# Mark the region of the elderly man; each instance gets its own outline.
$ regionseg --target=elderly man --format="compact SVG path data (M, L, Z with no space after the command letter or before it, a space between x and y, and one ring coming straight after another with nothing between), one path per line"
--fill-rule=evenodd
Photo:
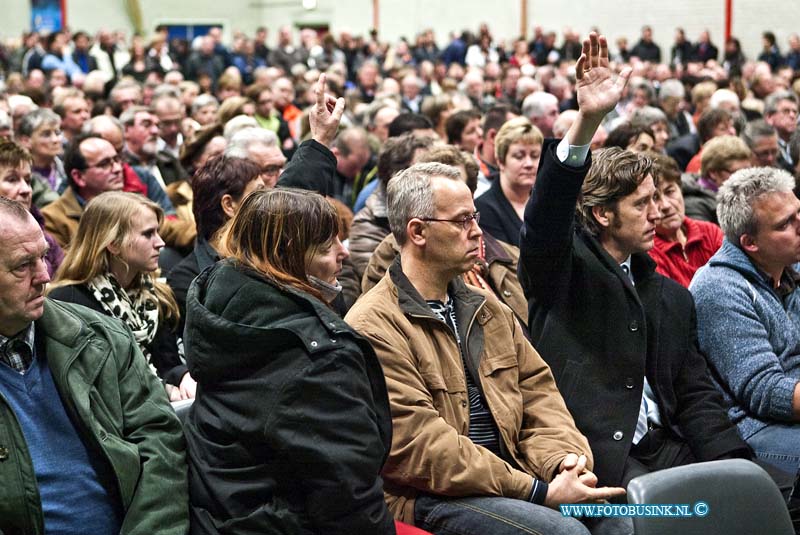
M795 181L786 171L763 167L740 170L721 186L718 196L719 221L725 236L722 247L696 275L690 287L696 303L700 349L706 354L727 405L729 416L758 457L794 475L800 468L800 323L800 293L797 289L800 265L800 202L793 192Z
M165 190L169 184L189 179L188 174L183 168L175 156L164 150L159 150L158 146L160 131L160 119L149 107L133 106L121 114L120 119L124 128L125 149L121 152L126 162L133 166L141 166L154 175Z
M388 505L397 518L437 533L486 533L516 535L526 533L588 533L584 526L549 509L565 502L597 501L624 494L623 489L596 488L588 445L574 425L545 363L525 338L520 325L509 308L499 302L492 292L470 289L462 279L480 257L481 232L471 193L457 169L438 163L415 164L387 184L389 223L401 252L382 280L359 300L344 319L369 340L381 361L386 377L394 428L391 452L383 473ZM630 532L628 522L608 519L624 532Z
M792 91L778 91L768 96L765 100L765 121L775 129L779 148L778 165L789 172L793 172L794 165L789 148L789 141L797 128L798 116L798 98Z
M545 143L537 180L525 211L520 238L520 282L530 302L529 324L532 342L551 367L559 388L579 430L587 436L595 456L595 468L600 484L625 486L636 475L693 462L732 457L750 458L751 452L729 421L694 338L695 327L692 297L685 288L655 272L655 264L646 253L654 246L656 225L662 217L661 202L651 169L653 164L647 157L614 147L588 157L589 146L597 126L620 99L630 68L615 81L608 66L606 39L591 33L576 68L579 114L563 141Z
M270 130L252 127L243 129L234 135L225 150L225 156L249 159L261 167L261 178L265 186L269 188L275 187L287 161L278 144L278 138L275 133Z
M748 123L742 132L741 137L753 153L753 163L755 166L768 167L780 167L779 162L779 157L781 153L778 134L775 128L764 120L757 120Z
M553 137L553 125L558 117L559 111L558 100L554 95L541 91L535 91L526 97L522 104L522 115L526 117L536 126L541 130L545 138Z
M0 429L4 430L0 452L0 476L3 498L0 502L0 530L6 533L121 534L185 534L189 528L186 462L182 429L157 378L149 369L132 334L117 321L95 313L83 307L45 299L44 292L49 279L45 262L47 243L37 222L20 203L0 197L0 392Z

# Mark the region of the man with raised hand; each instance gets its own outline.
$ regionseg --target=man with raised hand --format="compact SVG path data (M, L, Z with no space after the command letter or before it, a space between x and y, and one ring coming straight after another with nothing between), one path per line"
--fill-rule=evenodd
M590 140L606 114L616 106L631 73L628 67L616 78L609 68L607 40L591 33L576 67L579 114L563 141L545 141L536 183L525 212L520 241L520 281L530 304L529 325L532 343L551 367L555 380L579 430L587 437L595 457L594 470L601 485L625 486L634 477L650 471L694 462L733 457L750 458L751 453L726 416L721 399L709 377L706 362L697 347L695 312L691 295L685 288L655 272L655 264L645 253L654 246L655 227L662 214L650 159L618 148L602 150L589 157Z

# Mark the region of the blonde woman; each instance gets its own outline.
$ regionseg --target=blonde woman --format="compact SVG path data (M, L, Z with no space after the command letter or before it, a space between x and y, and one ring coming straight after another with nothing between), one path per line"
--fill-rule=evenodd
M506 122L500 129L495 139L495 153L501 175L491 183L490 189L475 199L475 207L481 213L480 228L499 240L515 246L519 246L519 234L525 207L536 179L543 141L542 132L526 118L519 117Z
M51 286L49 296L58 300L80 304L106 315L118 318L130 328L151 368L165 382L171 401L194 398L196 386L180 356L174 327L178 324L179 312L172 291L167 285L156 280L154 274L158 267L159 252L165 246L157 230L163 219L163 211L157 204L140 195L121 192L107 192L98 196L88 203L81 219L76 236Z

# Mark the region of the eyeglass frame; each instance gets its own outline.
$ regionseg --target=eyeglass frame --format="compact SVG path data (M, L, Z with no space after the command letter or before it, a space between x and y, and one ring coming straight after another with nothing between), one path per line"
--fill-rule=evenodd
M118 154L113 157L103 159L101 161L91 165L87 163L83 170L87 170L92 168L96 168L105 171L110 171L114 168L114 164L117 163L122 167L123 161L122 157Z
M460 219L450 219L428 218L416 218L422 221L429 222L444 222L455 223L460 224L465 231L470 229L473 221L477 224L479 224L480 216L480 211L476 211L471 214L466 215Z

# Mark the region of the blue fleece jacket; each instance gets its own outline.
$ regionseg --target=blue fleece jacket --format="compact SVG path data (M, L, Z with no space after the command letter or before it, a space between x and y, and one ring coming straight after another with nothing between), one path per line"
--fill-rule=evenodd
M696 302L699 347L707 357L715 379L729 407L729 416L745 440L770 423L792 421L792 394L800 378L800 289L795 290L782 301L742 250L726 239L722 247L695 276L689 288ZM793 268L800 269L799 263Z

